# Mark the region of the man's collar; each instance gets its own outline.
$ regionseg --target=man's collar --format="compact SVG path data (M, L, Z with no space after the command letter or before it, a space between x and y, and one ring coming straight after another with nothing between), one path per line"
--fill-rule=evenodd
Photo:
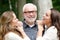
M24 20L23 22L23 25L25 28L30 26L26 24ZM35 20L34 26L32 28L36 27L37 25Z

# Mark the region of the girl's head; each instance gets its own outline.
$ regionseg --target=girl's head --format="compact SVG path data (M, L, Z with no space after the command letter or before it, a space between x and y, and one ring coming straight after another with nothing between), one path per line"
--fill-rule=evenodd
M57 34L59 38L59 40L60 40L60 12L52 8L53 9L48 10L44 16L43 17L43 24L47 25L48 28L52 26L55 26L57 29Z
M47 25L51 25L50 26L55 24L55 23L60 21L59 18L60 20L60 16L59 11L56 10L52 8L53 9L48 10L43 17L43 24Z
M18 33L17 29L16 31L16 26L19 26L17 25L19 21L18 20L14 12L12 11L5 11L1 16L1 20L0 25L1 23L0 28L0 33L3 37L1 38L3 39L5 35L6 34L11 31L16 32L17 32L18 35L21 35L22 38L22 36L20 32Z
M15 13L12 11L6 11L2 14L1 19L1 24L7 24L5 23L15 22L17 19Z
M48 25L52 24L51 23L51 10L47 10L47 11L43 16L43 24Z
M1 23L4 24L9 22L13 19L13 15L11 15L15 12L11 11L7 11L3 13L1 17Z
M10 29L11 31L11 27L9 26L12 22L13 24L13 20L16 20L16 16L14 12L12 11L6 11L1 15L0 22L0 35L4 36L7 32L9 32ZM2 38L3 40L3 37Z

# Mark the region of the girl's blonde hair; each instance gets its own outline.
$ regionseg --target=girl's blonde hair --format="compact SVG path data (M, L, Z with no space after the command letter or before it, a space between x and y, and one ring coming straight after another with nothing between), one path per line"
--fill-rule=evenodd
M3 40L4 35L9 32L12 31L17 33L16 30L12 29L11 27L12 27L10 23L13 19L14 15L13 17L14 12L12 11L5 11L2 15L0 21L0 33L1 39L0 40ZM20 34L18 33L20 36L21 34L20 32Z

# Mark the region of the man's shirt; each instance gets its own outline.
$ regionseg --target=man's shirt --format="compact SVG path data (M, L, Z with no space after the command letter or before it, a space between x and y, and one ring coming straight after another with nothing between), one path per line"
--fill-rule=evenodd
M32 40L36 40L37 33L38 29L36 22L33 27L31 27L24 22L23 21L23 26L24 30L28 37Z

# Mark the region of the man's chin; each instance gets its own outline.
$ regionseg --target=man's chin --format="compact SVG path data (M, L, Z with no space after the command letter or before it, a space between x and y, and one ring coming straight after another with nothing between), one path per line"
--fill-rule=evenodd
M35 20L27 20L30 22L35 22Z
M36 19L34 18L29 18L27 19L26 20L26 21L31 22L35 22Z

